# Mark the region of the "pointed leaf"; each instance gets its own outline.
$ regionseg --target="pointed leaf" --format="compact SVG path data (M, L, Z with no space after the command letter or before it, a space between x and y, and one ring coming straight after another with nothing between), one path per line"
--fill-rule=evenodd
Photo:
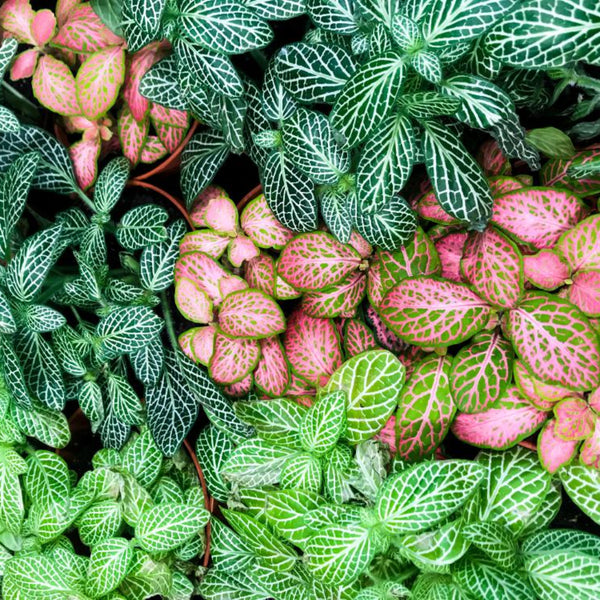
M285 245L293 236L292 232L277 221L266 201L264 194L263 193L248 203L242 212L240 219L241 226L245 234L258 246L262 248L270 248L279 249Z
M260 346L261 356L254 372L255 382L256 386L266 394L273 397L280 397L284 395L289 383L289 368L283 348L280 341L275 337L270 337L260 340Z
M209 364L209 372L211 377L219 384L233 384L245 378L257 366L260 355L260 347L258 341L254 339L231 339L224 335L216 333L214 351Z
M51 56L47 55L40 58L32 80L32 89L38 101L44 106L54 112L64 116L74 116L81 112L77 95L75 79L67 65Z

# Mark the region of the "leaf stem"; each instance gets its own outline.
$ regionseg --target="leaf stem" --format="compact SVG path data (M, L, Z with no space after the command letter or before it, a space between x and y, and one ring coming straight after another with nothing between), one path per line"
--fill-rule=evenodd
M79 197L84 203L88 208L94 212L96 212L96 209L93 203L88 197L83 190L82 191L79 187L75 187L75 191Z

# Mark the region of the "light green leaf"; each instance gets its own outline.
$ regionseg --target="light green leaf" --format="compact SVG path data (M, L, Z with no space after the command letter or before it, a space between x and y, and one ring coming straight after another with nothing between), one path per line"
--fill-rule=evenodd
M206 481L207 488L211 497L215 498L218 502L226 502L229 496L230 491L230 487L223 479L220 472L223 464L234 450L234 444L226 434L213 425L210 425L202 430L197 439L196 444L196 453Z
M135 527L139 521L141 516L154 505L153 501L148 491L138 483L136 479L127 473L123 473L122 501L122 513L123 519L130 527Z
M39 450L27 457L27 472L24 478L24 487L32 503L37 505L41 508L57 505L69 497L71 489L68 466L59 455L49 451Z
M130 163L125 157L119 157L110 161L101 172L95 184L94 191L94 205L97 212L102 213L109 213L114 207L118 201L122 193L129 176L130 168Z
M149 488L157 479L163 464L163 458L160 451L154 442L151 434L149 430L146 430L129 442L122 452L122 467L128 471L143 487Z
M321 491L322 473L322 467L318 458L312 454L307 452L303 452L297 454L290 458L283 466L280 479L280 485L282 489L294 489L311 491L317 493Z
M94 381L84 381L79 391L78 401L81 409L84 414L90 422L93 432L97 431L105 416L105 410L101 386Z
M553 522L561 507L562 503L562 486L559 479L553 479L544 499L535 512L530 518L523 529L519 533L519 537L527 536L545 529Z
M107 500L95 503L88 509L84 513L79 519L79 534L82 542L88 546L92 546L104 540L114 536L118 531L122 523L122 513L121 504L113 500Z
M11 415L18 427L25 435L35 438L44 444L53 448L63 448L70 442L70 431L67 419L62 412L54 411L47 408L38 403L33 410L28 410L20 407L16 404L11 405Z
M33 405L25 380L21 364L12 344L6 336L0 336L0 347L3 366L3 374L6 387L16 404L22 408L27 409L31 409Z
M559 471L560 478L565 490L573 502L587 515L598 524L600 524L600 471L590 467L582 465L573 464L564 468Z
M570 529L552 529L539 532L523 540L521 547L522 554L529 556L540 554L546 554L557 551L564 550L580 552L596 558L600 558L600 537L587 532Z
M27 468L22 458L13 450L7 447L0 447L0 526L11 534L16 535L20 533L25 511L22 491L19 477Z
M133 549L129 541L123 538L110 538L91 548L90 559L87 574L86 592L93 598L104 596L118 587L127 574L130 565L133 559Z
M504 526L498 523L490 522L479 522L466 525L463 531L463 536L481 550L501 568L511 572L516 569L518 565L517 554L517 545L511 531Z
M304 449L316 456L323 456L335 445L344 431L346 423L346 404L347 400L346 393L342 388L325 394L318 398L304 417L300 425L300 440ZM358 404L363 410L368 404L364 403L365 396ZM356 409L353 413L353 418L357 420ZM353 373L357 374L358 366Z
M247 543L231 529L218 519L214 519L211 523L211 558L213 562L214 570L230 573L241 571L246 569L255 562L255 554Z
M554 127L547 127L543 128L536 128L527 132L526 141L549 158L563 159L566 160L570 159L575 155L576 150L569 136L562 131ZM571 170L573 165L571 164Z

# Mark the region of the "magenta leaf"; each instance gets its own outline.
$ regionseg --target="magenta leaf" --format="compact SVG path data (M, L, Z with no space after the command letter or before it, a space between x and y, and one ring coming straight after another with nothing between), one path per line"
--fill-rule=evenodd
M579 391L586 391L595 388L600 382L600 347L597 334L591 327L586 317L568 301L543 292L528 292L519 306L509 312L506 320L507 332L517 353L534 375L544 381Z
M355 271L346 279L321 291L315 292L307 292L303 295L302 308L308 315L316 317L327 318L332 318L341 316L352 317L356 312L357 307L363 299L365 294L367 279L365 272Z
M209 226L205 219L206 210L211 201L215 198L221 197L228 198L228 196L224 189L215 185L209 185L199 194L189 213L190 219L195 226L201 228Z
M287 360L281 343L278 337L274 336L260 340L261 357L254 372L256 386L265 394L272 397L281 397L285 395L289 382L289 369Z
M228 249L228 259L234 267L238 268L245 262L257 257L261 251L255 246L254 242L247 237L241 234L232 239Z
M174 276L175 282L182 278L186 278L194 281L199 288L207 293L213 304L217 305L222 299L219 283L221 279L229 275L218 263L207 255L199 252L191 252L180 256L175 266Z
M235 275L228 274L219 281L219 290L222 299L233 293L238 291L247 289L249 287L247 282L242 278Z
M467 340L483 328L491 314L491 307L464 284L455 283L432 277L417 277L404 279L386 295L380 306L380 313L386 325L403 340L415 345L426 346L447 346Z
M359 254L350 246L340 243L332 236L324 232L316 232L298 235L286 245L281 254L278 266L278 272L280 276L295 288L302 290L317 291L336 284L340 282L359 267L362 260Z
M82 140L72 145L69 149L69 154L73 163L76 179L79 186L83 189L89 188L94 182L97 176L98 164L97 164L101 149L101 141L97 138L89 140Z
M277 274L276 273L275 280L275 292L274 297L280 300L287 300L299 298L302 294Z
M219 325L227 336L254 339L269 337L284 332L286 328L286 323L282 310L272 297L257 289L246 289L231 293L225 297L219 310Z
M477 156L477 160L484 171L486 175L503 175L510 174L511 170L510 162L503 154L495 140L489 140L480 146Z
M445 212L439 204L434 191L430 190L423 195L417 202L417 213L426 220L441 224L450 225L454 225L460 222Z
M446 279L457 282L462 282L462 277L460 270L460 262L462 258L465 245L468 238L468 234L463 232L455 232L442 237L435 242L435 248L438 254L441 266L441 276Z
M209 364L209 374L215 382L224 385L230 385L239 382L252 372L257 365L260 357L260 348L258 340L240 339L232 339L218 332L215 338L214 351Z
M554 407L554 412L556 420L556 424L554 430L556 436L568 441L572 441L583 440L590 436L593 431L595 420L595 415L593 411L585 400L580 398L567 398L557 403Z
M595 317L600 316L600 271L583 271L575 274L572 278L572 284L567 288L565 297L581 310L587 316Z
M519 240L532 245L537 249L552 248L563 233L575 226L585 213L585 207L577 197L568 191L559 189L531 187L511 192L495 199L492 222L505 231Z
M181 239L180 246L180 251L182 254L190 252L201 252L206 254L216 260L220 258L230 243L231 238L219 234L209 229L200 229L188 233Z
M391 416L388 420L386 424L378 434L374 438L388 445L393 456L397 452L396 433L396 421L395 416Z
M561 237L556 245L555 250L568 264L573 271L586 270L600 270L600 215L596 214L587 218L579 223L572 229L568 231Z
M366 315L369 323L373 329L378 343L385 348L393 352L397 353L403 350L407 347L407 344L399 338L396 334L389 330L378 313L370 305L366 310Z
M211 299L205 291L201 289L195 281L181 276L176 282L175 289L175 302L180 312L186 319L195 323L207 324L213 320L213 307Z
M15 81L26 78L32 77L36 68L39 55L38 50L34 48L32 48L21 53L17 56L11 68L10 75L11 79Z
M189 339L184 340L189 344L189 352L191 353L193 360L202 364L207 367L214 352L215 339L217 331L215 325L205 325L191 329L185 333L189 334ZM182 342L180 335L180 346Z
M514 243L505 236L492 227L488 227L483 233L471 233L465 245L460 265L465 282L470 283L474 290L493 305L503 308L511 308L516 305L523 292L524 287L523 260L521 254Z
M374 335L368 327L363 322L356 318L346 319L343 328L342 335L344 352L347 358L360 354L368 350L377 349L378 345Z
M112 107L116 100L121 86L124 80L125 66L125 53L122 47L114 46L97 51L89 56L79 69L76 78L78 96L84 115L90 119L96 119L105 114Z
M261 248L269 248L280 249L292 239L294 235L291 231L282 225L274 216L265 199L264 194L260 194L257 198L248 203L242 212L241 217L241 227L248 237L253 240L255 244Z
M596 469L600 469L600 416L596 416L595 420L594 431L582 444L580 451L580 462Z
M167 108L157 104L153 104L150 110L150 118L159 138L170 153L174 152L183 140L188 129L189 125L189 114L185 111Z
M284 337L284 348L292 369L297 375L315 387L324 385L334 371L342 364L343 360L336 328L332 320L310 317L300 310L296 310L288 319L287 328Z
M81 110L78 102L75 79L68 66L64 63L49 55L45 55L40 58L32 80L32 90L37 100L45 107L58 114L65 116L71 116L79 114Z
M139 92L140 81L147 71L159 60L164 56L164 49L157 41L134 53L128 66L125 82L123 86L123 97L135 119L140 121L147 117L150 107L150 102L143 96Z
M455 403L461 412L471 413L480 412L488 408L502 396L511 379L513 354L511 344L503 339L498 331L490 332L485 331L479 334L472 340L471 344L460 349L453 361L450 379L451 388Z
M233 236L237 235L238 227L238 212L235 203L227 196L220 195L211 199L207 205L204 214L204 220L207 226L219 233L225 235Z
M260 254L246 262L244 267L244 276L250 288L259 289L270 296L274 296L275 292L275 264L273 258L266 254Z
M356 250L363 259L370 257L373 251L372 245L367 242L362 236L355 231L352 231L348 243L351 246Z
M523 257L524 274L526 279L532 284L540 289L549 290L553 290L563 285L570 275L570 270L568 266L554 250L544 249L533 255L527 255Z
M550 410L554 403L565 398L577 395L577 393L563 387L547 383L540 380L533 376L531 372L527 369L523 362L516 360L513 364L513 372L515 382L521 393L535 405L544 410Z
M194 335L194 329L190 329L181 333L178 338L178 342L179 346L185 355L191 360L195 362L196 359L192 351L191 345L191 341Z
M149 135L146 139L145 143L140 156L140 162L146 164L151 164L166 156L167 150L157 136Z
M491 191L494 198L525 187L522 181L516 177L504 176L499 176L495 177L491 177L487 180Z
M149 123L148 118L138 122L133 116L128 107L124 107L118 121L118 129L119 137L123 153L134 166L140 161L149 131Z
M540 461L546 470L552 474L556 473L560 468L570 463L576 455L579 443L578 441L567 441L556 435L555 429L556 423L556 419L550 419L544 426L537 439L537 450Z
M600 414L600 387L599 387L589 394L588 401L589 406L596 412Z
M384 295L387 290L384 290L382 283L382 272L383 270L381 256L383 252L378 250L373 256L370 262L367 279L367 295L371 306L378 307L382 300Z
M31 32L37 47L44 47L50 40L53 37L56 26L56 18L51 10L47 9L43 9L36 12L36 13L31 23Z
M0 24L3 29L17 38L20 42L35 46L36 42L31 31L31 25L36 14L32 9L29 0L5 0L0 8Z
M287 390L286 391L286 396L295 398L293 399L299 403L306 406L311 406L312 402L312 398L316 393L315 387L313 387L304 380L291 371L290 374L290 382Z
M410 378L403 388L398 404L398 410L396 414L397 447L399 456L405 460L414 461L422 458L433 452L440 444L449 431L456 409L451 393L449 377L451 366L451 358L432 355L417 364Z
M537 409L521 396L516 387L511 386L506 389L505 395L492 406L484 411L472 414L460 413L456 416L451 431L461 440L475 446L500 450L510 448L536 431L548 419L548 413Z

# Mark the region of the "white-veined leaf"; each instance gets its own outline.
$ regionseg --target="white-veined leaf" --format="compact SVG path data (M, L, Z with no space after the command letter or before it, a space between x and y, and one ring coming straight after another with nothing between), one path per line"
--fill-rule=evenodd
M324 30L344 35L352 34L358 31L358 27L353 12L352 0L306 0L306 7L308 14L316 25Z
M93 598L104 596L118 587L127 574L130 565L133 559L133 548L130 542L123 538L111 538L100 543L91 549L90 558L87 573L86 592Z
M587 515L598 524L600 524L600 471L588 466L574 464L566 467L560 470L559 475L566 492L576 505Z
M116 236L119 243L125 248L129 250L137 250L153 244L161 242L167 239L166 227L164 225L168 218L168 214L165 209L153 204L139 206L127 212L122 218L117 226Z
M104 213L108 213L114 208L120 197L129 176L130 168L130 163L125 157L119 157L110 161L99 175L94 188L94 205L97 212Z

